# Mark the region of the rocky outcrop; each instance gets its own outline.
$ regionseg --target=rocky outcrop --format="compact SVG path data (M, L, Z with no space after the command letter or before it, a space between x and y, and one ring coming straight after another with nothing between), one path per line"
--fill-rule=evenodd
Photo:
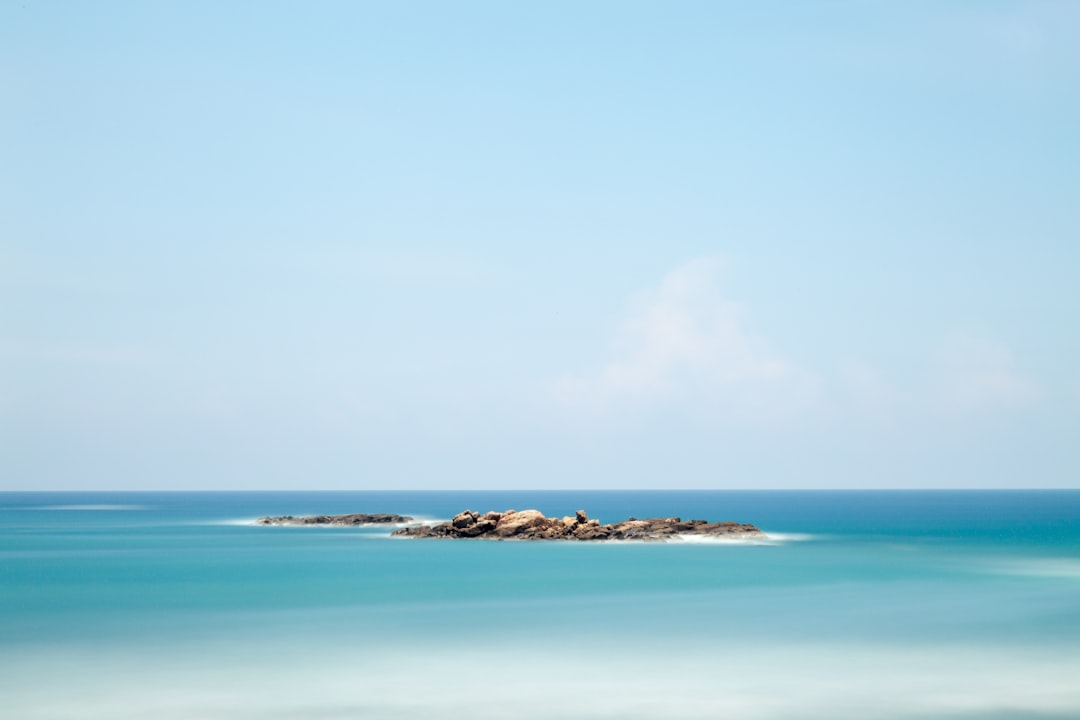
M347 514L343 515L324 515L300 517L289 516L267 517L262 517L255 521L257 525L292 525L358 526L373 525L400 524L414 522L414 518L393 514Z
M605 525L594 519L590 519L585 511L579 509L573 517L550 518L535 510L477 513L468 509L447 522L432 526L407 527L394 531L395 536L422 538L475 538L529 540L561 540L576 541L613 540L661 541L685 535L737 538L766 537L756 526L732 522L710 522L703 520L682 520L677 517L638 519L632 517L624 521Z

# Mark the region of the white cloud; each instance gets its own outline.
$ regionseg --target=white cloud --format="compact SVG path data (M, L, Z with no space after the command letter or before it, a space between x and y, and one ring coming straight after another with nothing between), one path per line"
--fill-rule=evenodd
M916 367L892 368L893 374L863 362L847 363L827 384L820 376L778 354L750 329L745 308L725 297L717 281L717 262L703 257L670 271L658 285L633 301L617 333L610 358L592 370L563 376L554 386L556 402L579 418L610 419L664 412L732 425L766 425L798 418L855 424L870 419L912 422L938 415L955 418L1015 412L1035 406L1044 396L1040 383L1018 368L1009 349L1001 344L972 338L952 339L937 356L922 355L930 364L915 361Z
M1041 398L1041 390L1037 382L1017 369L1010 350L1003 345L970 338L961 338L948 343L942 356L936 399L939 409L949 413L968 413L1031 406Z
M703 257L669 272L658 286L638 299L624 321L615 356L598 370L588 374L562 378L556 389L559 401L569 408L601 413L634 407L650 407L679 403L701 408L732 421L754 421L790 415L811 405L818 399L819 383L811 374L767 350L762 342L747 331L743 308L722 296L716 282L716 262Z

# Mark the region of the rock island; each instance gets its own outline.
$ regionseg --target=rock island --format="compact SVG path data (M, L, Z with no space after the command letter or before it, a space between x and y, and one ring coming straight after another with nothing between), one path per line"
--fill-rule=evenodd
M421 538L469 538L529 540L608 541L630 540L643 541L661 541L681 536L701 536L737 539L766 538L765 534L753 525L733 522L710 522L703 520L682 520L678 517L636 519L632 518L611 524L601 524L597 519L590 519L584 510L577 511L575 515L561 518L547 517L537 510L478 513L468 509L454 517L451 521L432 526L418 526L402 528L392 532L394 536Z

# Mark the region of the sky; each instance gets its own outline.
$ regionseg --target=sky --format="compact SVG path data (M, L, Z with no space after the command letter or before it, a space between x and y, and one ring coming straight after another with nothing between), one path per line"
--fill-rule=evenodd
M229 2L12 2L0 12L0 490L129 489L1080 488L1080 4L1069 2Z

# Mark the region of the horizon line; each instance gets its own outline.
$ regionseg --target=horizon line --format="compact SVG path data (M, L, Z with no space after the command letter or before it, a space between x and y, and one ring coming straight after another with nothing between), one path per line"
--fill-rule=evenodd
M82 489L2 489L0 494L17 493L119 493L123 492L138 493L259 493L278 492L283 493L396 492L417 493L440 492L520 492L525 493L570 492L594 493L601 492L825 492L1021 492L1080 491L1080 486L1074 487L883 487L866 488L832 487L791 488L785 487L748 488L577 488L420 488L393 489L389 488L326 488L308 489L286 488L183 489L171 488L141 489L106 488Z

